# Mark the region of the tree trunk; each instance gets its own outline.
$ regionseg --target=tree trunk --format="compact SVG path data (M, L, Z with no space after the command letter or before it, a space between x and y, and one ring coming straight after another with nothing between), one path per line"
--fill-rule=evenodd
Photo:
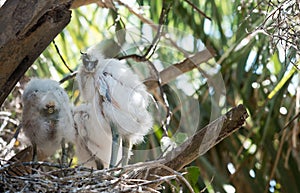
M0 107L8 95L18 81L24 74L27 70L43 51L51 42L63 29L69 22L71 17L71 12L69 9L71 4L71 0L49 0L45 1L29 0L8 0L0 9L0 21L1 25L0 32Z

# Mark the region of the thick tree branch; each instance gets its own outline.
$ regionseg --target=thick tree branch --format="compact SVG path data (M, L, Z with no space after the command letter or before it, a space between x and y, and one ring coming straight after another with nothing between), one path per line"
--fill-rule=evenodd
M71 6L72 9L74 9L78 8L82 6L88 5L93 3L97 3L98 5L99 6L103 8L113 8L114 6L112 1L110 0L74 0Z
M248 113L243 105L239 105L239 106L232 109L224 115L220 117L199 131L180 146L166 155L161 162L165 165L177 171L181 169L185 166L193 161L198 157L202 155L221 141L230 135L237 130L244 124L247 117L248 117Z
M59 0L37 1L23 0L25 1L9 0L0 8L0 21L1 25L0 34L0 107L17 82L23 75L36 59L62 29L69 23L71 16L71 12L69 9L71 2L70 0Z
M233 108L224 115L220 117L200 130L191 137L181 145L174 149L161 159L144 163L138 163L133 165L129 165L128 169L140 167L138 171L136 170L132 172L130 178L145 179L153 180L153 176L166 176L171 174L172 172L163 169L157 166L159 164L163 165L171 170L178 171L184 167L189 164L197 158L205 153L213 147L239 129L244 124L247 117L248 117L248 113L243 105L240 105L234 108ZM156 183L150 186L154 188L161 183ZM125 170L127 169L125 166Z
M240 128L244 124L247 117L248 117L248 113L243 105L239 105L239 106L232 109L225 114L214 121L200 130L191 137L185 142L181 145L170 152L162 159L144 163L142 163L143 167L139 171L135 171L130 177L139 179L140 178L146 179L150 179L157 175L162 176L168 175L171 173L167 170L162 170L161 167L157 167L157 164L161 164L171 169L171 170L178 171L193 161L198 157L205 153L224 139ZM128 165L129 169L140 166L140 163L133 165L129 166ZM155 187L159 184L153 184L152 188Z

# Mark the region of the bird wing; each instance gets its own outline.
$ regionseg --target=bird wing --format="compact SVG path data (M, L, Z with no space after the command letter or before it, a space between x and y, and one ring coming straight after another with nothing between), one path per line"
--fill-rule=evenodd
M117 84L118 84L116 80L112 78L112 75L106 72L102 72L104 73L100 73L98 77L98 81L96 81L96 87L98 91L98 92L105 103L106 102L111 103L114 107L119 109L120 107L119 103L115 100L115 98L112 93L114 92L113 89L116 88Z
M105 67L98 71L95 80L96 95L94 98L94 108L96 109L96 113L102 113L108 122L113 122L117 126L119 131L121 135L130 136L137 136L135 141L140 141L144 138L142 136L146 134L151 127L152 120L146 108L148 101L147 102L148 97L147 93L142 84L138 81L138 77L129 69L116 63L115 60L107 63Z

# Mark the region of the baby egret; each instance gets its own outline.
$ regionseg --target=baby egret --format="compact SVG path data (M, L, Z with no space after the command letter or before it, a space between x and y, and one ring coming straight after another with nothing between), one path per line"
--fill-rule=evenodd
M113 138L111 159L110 164L111 167L116 166L118 151L120 141L122 144L122 164L126 166L132 145L142 142L145 135L148 133L152 126L152 118L147 109L149 102L149 95L144 84L140 81L138 76L125 64L115 59L105 59L97 45L88 49L87 52L82 54L82 64L79 69L77 76L77 79L82 99L87 103L91 104L91 107L96 115L99 125L103 125L103 122L107 122L111 129L112 138Z
M24 91L22 99L23 109L22 120L22 124L24 132L31 142L33 147L33 156L36 156L37 151L47 157L55 153L55 152L64 142L64 138L68 141L73 141L75 136L74 135L73 120L68 96L64 90L56 81L48 79L38 79L34 78L29 82ZM33 158L37 161L37 157Z

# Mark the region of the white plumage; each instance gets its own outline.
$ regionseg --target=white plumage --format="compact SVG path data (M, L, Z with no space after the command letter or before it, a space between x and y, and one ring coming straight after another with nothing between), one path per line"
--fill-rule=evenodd
M76 154L78 158L78 164L84 164L91 167L98 168L100 163L103 167L107 168L109 167L111 155L111 148L112 140L110 126L106 122L101 115L98 115L100 120L102 124L100 125L97 123L98 121L95 113L93 112L90 104L82 104L74 108L73 113L75 123L76 135ZM118 156L118 161L122 160L121 159L121 150Z
M136 144L142 142L144 136L148 133L152 126L152 118L147 109L149 102L149 95L144 85L128 66L115 59L105 59L98 48L95 46L87 50L87 53L84 53L82 57L83 65L80 66L77 77L80 91L83 101L90 104L93 110L96 114L99 126L103 124L104 120L111 126L115 126L122 140L123 145L125 141L130 142L129 149L132 144Z
M61 88L57 82L52 80L46 79L32 79L25 88L22 100L23 107L22 122L23 129L25 134L29 139L34 147L36 146L38 150L44 154L45 156L49 156L55 153L56 150L59 149L63 138L67 141L73 141L75 136L74 133L73 120L71 112L71 108L69 104L69 99L65 91Z

